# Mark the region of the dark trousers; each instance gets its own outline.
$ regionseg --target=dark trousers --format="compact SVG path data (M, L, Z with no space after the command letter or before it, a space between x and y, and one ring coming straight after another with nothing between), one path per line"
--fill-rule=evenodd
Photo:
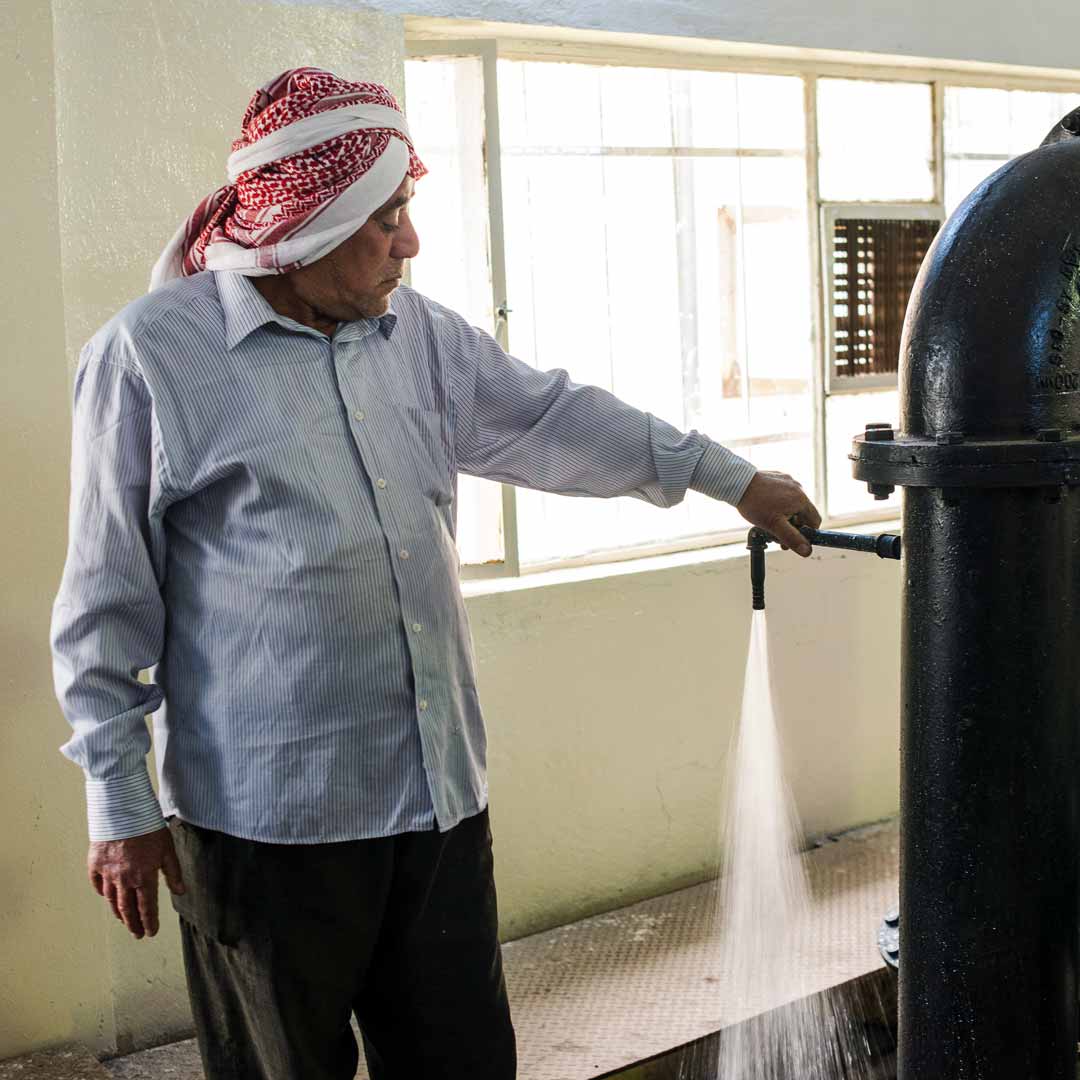
M172 819L170 825L188 892L171 898L180 918L185 968L201 1053L207 1080L353 1080L359 1052L349 1023L356 1013L371 1080L515 1080L516 1052L497 935L497 911L487 810L442 834L435 830L374 839L310 845L269 844L241 839Z

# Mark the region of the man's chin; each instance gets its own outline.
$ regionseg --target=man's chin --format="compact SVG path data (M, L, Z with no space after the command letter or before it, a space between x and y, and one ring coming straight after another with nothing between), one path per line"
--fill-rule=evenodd
M390 299L393 289L382 295L367 297L357 308L353 318L379 318L388 312L390 304Z

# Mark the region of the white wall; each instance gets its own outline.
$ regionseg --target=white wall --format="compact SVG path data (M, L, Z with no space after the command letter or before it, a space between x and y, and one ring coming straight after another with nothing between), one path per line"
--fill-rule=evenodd
M372 0L371 6L384 12L477 19L636 33L709 38L726 41L857 51L1062 68L1076 68L1080 35L1080 8L1064 0L1039 0L1021 5L1009 0L951 0L946 4L928 0L771 0Z
M0 818L4 823L0 851L0 1058L17 1048L95 1034L111 1024L111 1002L98 989L109 979L104 929L85 876L85 816L81 792L57 750L64 728L51 693L51 669L47 643L49 609L66 540L68 414L59 247L51 11L48 4L24 0L0 5L0 127L9 141L0 195L0 228L8 254L0 263L0 338L3 342L3 392L0 396L0 489L4 494L0 522Z
M489 736L491 807L503 934L511 938L703 880L715 874L726 756L740 705L751 613L748 561L742 550L721 558L658 560L659 569L620 569L611 575L473 597L469 601ZM768 555L767 602L778 714L795 801L809 834L829 832L895 814L898 806L899 565L873 556L822 551L807 561L777 550Z
M342 5L282 5L269 0L53 0L61 236L68 358L119 305L145 292L151 266L167 240L201 198L225 182L225 161L248 101L257 87L286 68L308 64L331 68L347 78L372 77L403 95L403 27L399 18L351 10Z

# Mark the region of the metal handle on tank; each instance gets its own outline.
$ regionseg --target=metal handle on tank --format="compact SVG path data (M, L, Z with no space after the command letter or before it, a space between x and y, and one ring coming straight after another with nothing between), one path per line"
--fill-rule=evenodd
M798 529L811 545L877 554L881 558L900 560L902 552L902 539L900 535L891 533L875 534L860 534L826 530L818 530L803 526ZM748 532L747 547L750 551L750 568L752 592L752 609L764 611L765 551L768 543L778 543L777 539L762 528L754 527Z
M884 558L900 560L901 556L902 542L900 535L888 533L878 534L859 534L834 531L815 530L808 527L800 527L799 531L814 546L818 546L872 553Z

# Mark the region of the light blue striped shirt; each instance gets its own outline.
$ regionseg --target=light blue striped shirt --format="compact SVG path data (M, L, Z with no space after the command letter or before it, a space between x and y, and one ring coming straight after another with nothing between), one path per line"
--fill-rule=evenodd
M504 354L491 337L406 286L397 289L388 315L340 324L332 338L274 312L247 277L204 271L134 301L102 328L82 351L75 382L69 548L51 627L56 693L74 734L61 751L85 770L90 839L117 839L153 831L167 814L240 837L283 843L326 842L449 827L486 806L485 736L454 536L458 471L549 491L605 497L631 494L663 507L680 502L688 486L736 503L755 472L752 465L696 432L686 434L594 387L573 384L563 370L542 373ZM149 780L147 714L152 714L160 800Z

